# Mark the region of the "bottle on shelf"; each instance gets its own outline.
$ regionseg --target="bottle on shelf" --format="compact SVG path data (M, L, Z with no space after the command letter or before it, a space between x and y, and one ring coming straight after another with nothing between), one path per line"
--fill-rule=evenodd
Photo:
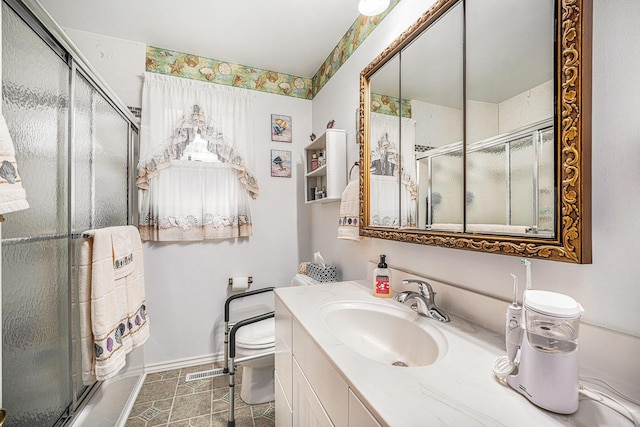
M320 152L318 155L318 167L321 167L325 165L325 160L323 152Z
M311 169L312 171L318 168L318 155L314 153L312 156L311 165Z

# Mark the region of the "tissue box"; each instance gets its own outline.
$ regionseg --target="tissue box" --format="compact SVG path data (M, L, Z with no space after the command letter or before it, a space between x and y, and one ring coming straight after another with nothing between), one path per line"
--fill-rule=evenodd
M320 282L336 282L338 278L337 269L335 266L329 265L323 265L312 263L306 264L306 274L310 277Z

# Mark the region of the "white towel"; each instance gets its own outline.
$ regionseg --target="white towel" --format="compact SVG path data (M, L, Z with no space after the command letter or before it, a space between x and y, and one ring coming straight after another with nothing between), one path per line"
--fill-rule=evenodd
M22 186L22 181L18 173L14 146L4 117L0 113L0 214L3 214L29 208L29 205L26 199L26 193Z
M338 238L340 239L360 241L361 239L359 232L359 180L355 180L348 183L343 193L340 208L340 214L338 230Z
M84 384L91 384L97 380L105 380L114 376L126 363L126 354L146 341L149 335L149 319L146 309L144 282L144 272L141 241L137 228L130 226L120 226L86 231L87 238L82 241L80 255L79 280L79 301L81 332L82 360L82 375Z

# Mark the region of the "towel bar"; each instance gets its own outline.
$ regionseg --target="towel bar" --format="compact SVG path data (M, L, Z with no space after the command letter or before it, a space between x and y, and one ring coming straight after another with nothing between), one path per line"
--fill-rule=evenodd
M90 238L91 237L89 234L85 233L71 233L70 237L72 238L70 239Z
M357 162L354 162L354 163L349 170L348 175L348 179L350 182L351 178L351 173L354 167L358 166L359 168L359 162L355 161Z

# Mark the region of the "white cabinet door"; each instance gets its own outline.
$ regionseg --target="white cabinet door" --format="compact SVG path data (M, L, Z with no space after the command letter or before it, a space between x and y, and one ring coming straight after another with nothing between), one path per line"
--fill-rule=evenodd
M275 427L292 427L293 423L293 417L292 410L290 406L289 401L285 395L282 384L276 371L275 376L275 410L276 412Z
M292 326L292 318L291 314L276 295L275 302L275 370L278 374L282 387L284 396L291 405L292 375Z
M377 421L360 400L350 389L349 392L349 427L381 427L381 424Z
M321 349L298 322L293 322L293 354L296 361L311 385L333 423L336 427L348 427L348 385L325 356Z
M334 427L330 419L296 361L294 357L293 364L293 427Z

